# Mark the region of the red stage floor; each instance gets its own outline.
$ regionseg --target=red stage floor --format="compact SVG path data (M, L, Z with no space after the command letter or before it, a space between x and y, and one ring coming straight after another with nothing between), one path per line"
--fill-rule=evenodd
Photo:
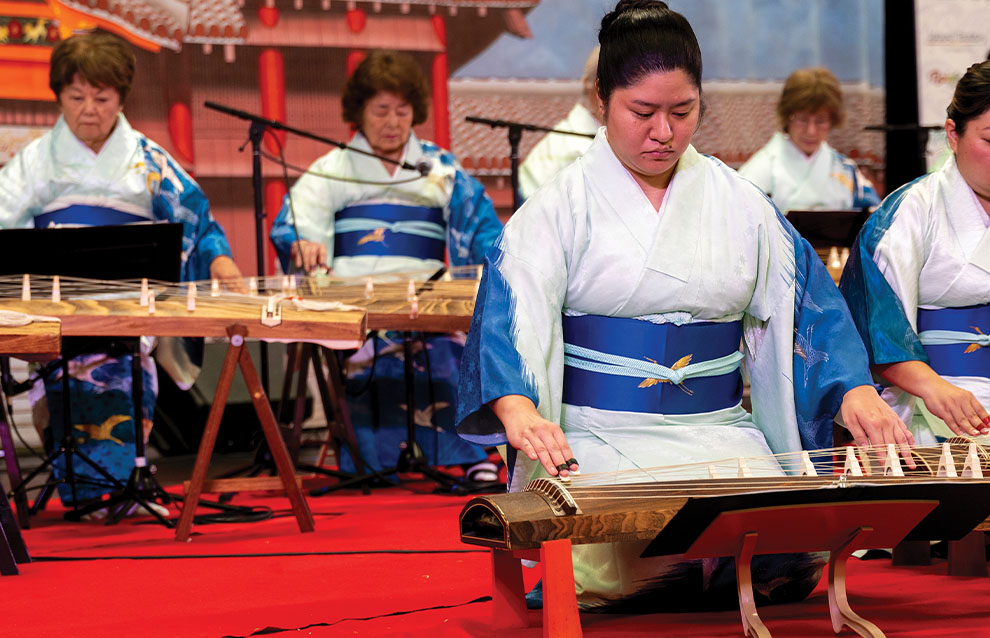
M21 576L0 578L0 636L8 638L57 636L104 637L332 636L541 637L540 612L531 612L531 628L513 633L491 633L490 570L488 553L459 542L456 517L466 498L413 493L400 487L365 495L348 493L309 499L316 520L317 532L300 535L283 499L241 494L234 503L266 504L278 509L276 518L257 523L196 526L191 543L175 543L172 532L144 517L115 525L65 522L51 506L24 534L35 563L21 565ZM990 578L948 578L943 561L924 568L893 568L888 561L853 561L848 572L852 609L879 625L889 638L990 638ZM679 636L713 638L742 636L737 611L704 614L582 615L585 637ZM775 638L832 637L824 589L820 587L806 602L762 609L761 615ZM538 576L530 569L526 579L531 584Z

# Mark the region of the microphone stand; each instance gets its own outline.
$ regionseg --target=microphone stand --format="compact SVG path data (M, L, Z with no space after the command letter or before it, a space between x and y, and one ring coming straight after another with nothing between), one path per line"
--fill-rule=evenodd
M264 230L266 215L263 204L261 157L260 145L266 129L281 130L343 149L373 157L400 166L404 169L416 171L425 176L429 171L429 166L413 165L349 146L344 143L289 126L279 121L210 101L204 101L205 107L251 122L249 130L249 142L252 147L252 180L254 195L256 254L258 276L265 277L264 252ZM261 343L261 379L263 388L267 394L269 390L268 350L267 344Z
M289 126L279 121L210 101L204 101L204 107L250 122L248 142L252 145L252 181L254 193L256 252L258 275L264 277L264 231L266 215L263 205L262 172L261 165L261 141L267 129L280 130L345 150L372 157L408 170L414 171L425 177L430 171L431 165L427 163L418 163L413 165L401 160L396 160L300 129ZM272 471L272 459L263 440L259 447L253 465L230 472L227 476L239 475L246 472L253 476L267 468ZM268 352L266 343L261 343L261 374L262 386L267 398L269 394Z
M251 113L206 100L203 105L210 109L218 111L238 118L247 120L261 127L258 142L265 128L285 131L306 138L321 142L325 144L371 157L399 166L404 169L420 172L424 177L429 171L425 165L413 165L401 160L396 160L368 151L350 146L345 143L318 135L307 131L289 126L277 120L270 119Z
M522 204L518 181L519 145L523 131L532 131L579 136L593 139L595 134L585 133L555 129L532 124L498 119L491 119L473 116L466 116L465 120L472 123L488 125L493 128L507 128L510 147L510 180L513 198L513 211L517 210Z

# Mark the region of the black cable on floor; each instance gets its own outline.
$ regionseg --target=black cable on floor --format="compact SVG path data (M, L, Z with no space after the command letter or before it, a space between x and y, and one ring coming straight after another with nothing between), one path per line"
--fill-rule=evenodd
M442 605L411 610L406 610L366 617L354 617L342 618L336 621L315 623L295 628L265 627L244 636L227 635L222 638L249 638L253 636L269 635L286 632L295 632L318 627L330 627L346 621L366 621L382 618L406 615L427 611L456 608L479 603L492 601L492 596L483 596L470 601L449 605Z

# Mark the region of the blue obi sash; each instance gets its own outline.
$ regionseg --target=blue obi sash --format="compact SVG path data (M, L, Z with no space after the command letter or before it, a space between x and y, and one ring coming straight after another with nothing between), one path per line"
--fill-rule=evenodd
M990 305L976 305L964 307L928 310L919 308L917 325L920 339L928 356L932 369L940 375L959 377L990 377L990 311Z
M673 324L655 324L637 319L586 315L582 316L563 316L565 355L563 403L605 410L665 414L688 414L709 412L737 405L741 401L743 382L738 367L743 356L739 349L742 332L742 321L723 323L703 322L677 326Z
M53 225L67 225L90 226L119 225L137 222L144 222L153 221L152 218L124 212L112 208L77 204L61 209L41 214L34 217L34 224L36 228L47 228Z
M442 209L408 205L379 203L349 206L336 214L334 226L334 257L349 257L366 255L379 256L402 256L428 260L443 261L445 256L445 228Z

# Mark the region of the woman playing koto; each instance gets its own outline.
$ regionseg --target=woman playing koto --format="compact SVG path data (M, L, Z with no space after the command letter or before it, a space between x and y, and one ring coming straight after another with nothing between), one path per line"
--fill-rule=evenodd
M715 159L701 155L689 144L701 117L701 52L689 23L661 2L623 0L601 21L598 89L605 125L586 154L539 191L513 216L489 256L461 369L458 419L461 436L486 444L509 443L510 490L520 490L535 476L567 475L578 468L585 474L781 453L831 446L833 418L839 411L853 436L861 443L910 443L910 434L872 387L866 354L843 301L819 259L755 186ZM584 545L574 548L577 600L586 609L681 606L693 601L727 602L736 598L733 559L688 562L676 557L640 559L644 543ZM803 598L816 585L824 560L818 555L759 556L753 563L755 587L761 600L785 601ZM744 358L752 388L753 414L742 408L740 362ZM779 466L765 461L761 473L780 474Z
M861 231L839 284L865 342L874 369L888 386L882 395L910 426L919 444L930 444L957 435L972 437L988 434L990 399L990 336L990 236L987 229L990 224L990 60L972 65L958 82L944 128L953 154L939 170L898 189L886 198Z
M453 266L478 264L503 227L481 184L464 171L451 153L414 135L413 127L426 121L428 88L422 69L409 54L375 50L355 69L342 94L343 117L357 128L351 147L427 169L426 176L354 151L336 149L319 158L295 183L273 226L271 237L287 270L291 263L307 272L318 266L330 266L337 276L348 277L441 269L447 254ZM365 343L365 348L348 362L349 390L362 393L349 398L360 448L367 466L376 470L395 465L407 435L401 335L382 333ZM416 411L416 421L422 428L418 439L429 462L442 465L463 464L468 479L477 482L497 481L497 468L488 461L484 449L459 439L453 429L453 403L463 336L436 336L425 341L424 350L415 356L414 367L429 374L417 375L417 397L433 396L433 405ZM351 469L351 457L344 455L343 468ZM437 383L427 388L428 377Z
M209 202L200 187L163 148L132 128L122 111L133 80L135 65L134 54L124 40L104 32L74 36L56 44L51 56L49 81L61 115L51 130L25 148L0 170L0 228L46 228L54 226L90 226L162 221L182 224L181 280L223 279L233 289L244 287L224 232L210 212ZM70 364L73 421L81 450L115 477L124 481L134 466L135 442L131 388L130 355L87 354L74 358ZM54 371L35 386L32 396L36 424L51 422L55 441L62 441L61 387L60 372ZM151 342L143 340L144 394L144 436L151 431L157 388L156 367L147 355ZM112 488L83 484L75 492L80 501L101 496ZM169 370L185 388L196 379L187 365ZM74 471L100 480L96 472L77 462ZM58 485L64 501L72 500L69 485ZM185 361L185 353L174 350Z

